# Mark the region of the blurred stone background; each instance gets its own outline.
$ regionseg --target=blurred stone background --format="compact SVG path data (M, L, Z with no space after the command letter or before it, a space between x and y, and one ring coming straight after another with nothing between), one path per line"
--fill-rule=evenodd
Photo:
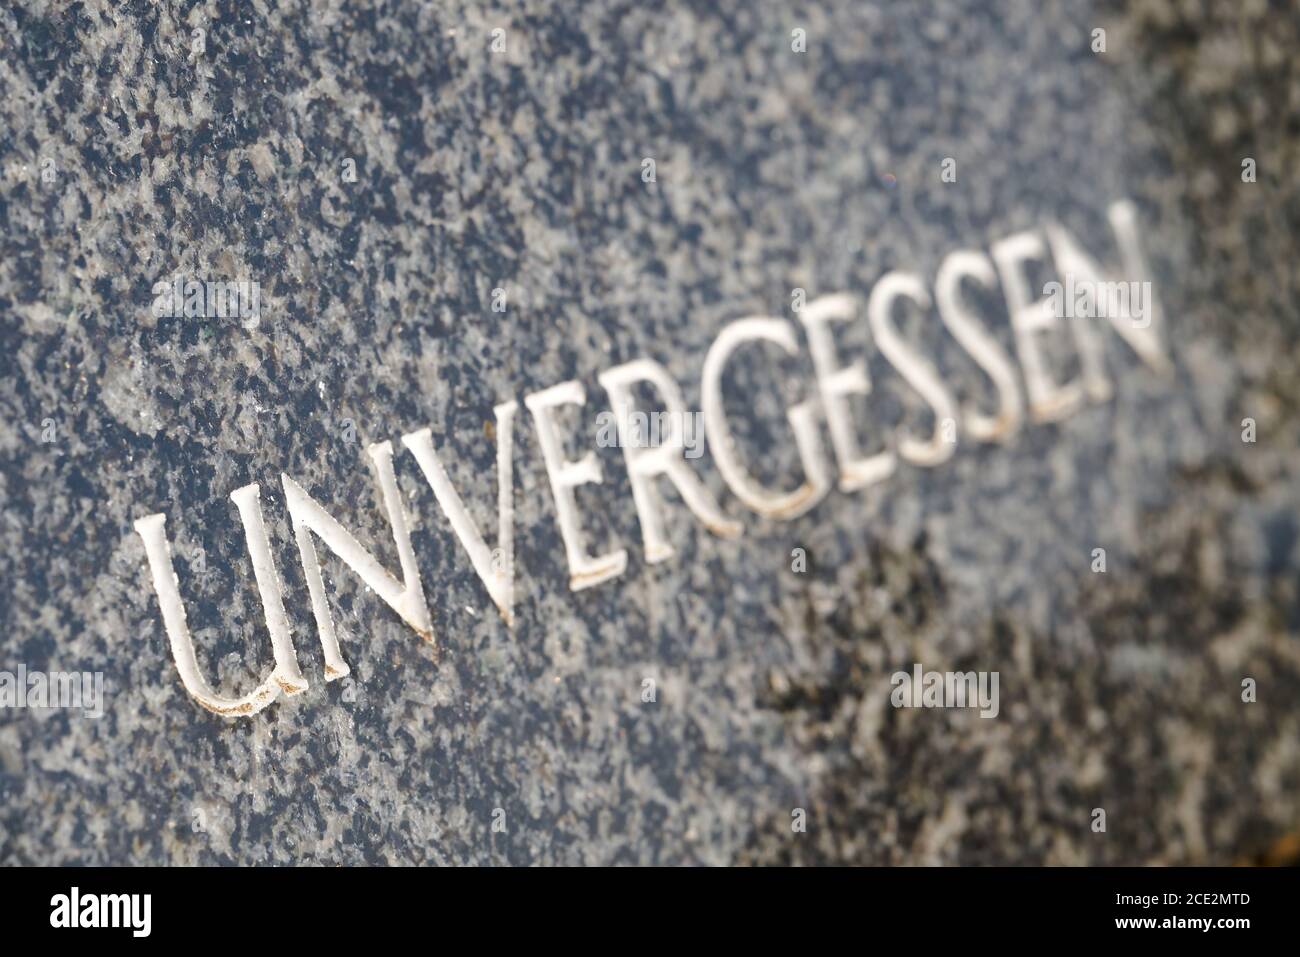
M1292 2L1024 2L671 4L664 12L634 4L156 3L28 3L0 11L0 344L0 667L104 671L109 694L105 717L0 710L0 863L1220 863L1276 860L1300 820L1300 516L1300 324L1295 303L1300 12ZM397 564L364 445L428 426L480 527L495 529L493 404L578 377L588 405L565 420L577 455L607 402L596 373L641 355L663 361L695 403L704 351L729 319L789 313L791 287L865 294L892 267L932 274L944 255L1059 219L1094 252L1115 259L1104 208L1125 196L1138 204L1176 378L1153 379L1123 346L1107 353L1117 397L1054 425L1027 425L1010 447L962 443L953 461L826 501L793 523L759 521L727 493L707 455L700 472L747 533L734 543L712 538L668 495L675 559L647 566L619 450L599 450L606 484L579 490L594 553L628 547L628 572L606 586L571 594L540 451L525 411L515 421L517 624L505 628L407 452L395 459L440 650L426 646L338 560L321 550L351 680L327 685L278 477L291 474L388 565ZM270 666L269 648L231 490L257 480L309 692L237 722L203 712L180 687L133 520L162 510L204 672L227 695L251 687ZM783 483L798 468L781 412L812 379L808 355L738 357L728 391L740 445L762 479ZM1001 672L1001 714L891 709L888 676L911 665ZM174 275L260 281L261 322L153 318L151 286ZM862 322L838 335L844 354L867 353L876 392L858 408L865 443L925 417L874 347ZM984 396L988 384L933 317L905 330L966 394ZM1002 294L991 293L981 314L1010 349ZM944 156L958 160L958 183L939 181ZM1094 547L1107 548L1107 574L1089 571ZM1241 702L1242 677L1258 681L1258 702ZM1258 442L1241 443L1242 418L1257 420ZM809 553L807 573L790 571L793 547ZM496 287L509 290L507 314L490 310ZM1257 160L1258 182L1242 183L1242 158ZM1091 832L1094 807L1107 809L1107 833ZM807 53L790 50L793 28L807 30ZM807 811L807 833L791 832L792 809Z

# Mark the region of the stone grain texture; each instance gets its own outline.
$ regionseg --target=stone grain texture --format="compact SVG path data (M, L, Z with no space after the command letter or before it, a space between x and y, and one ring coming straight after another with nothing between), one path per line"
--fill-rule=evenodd
M99 721L68 712L0 711L0 864L1212 863L1257 859L1300 822L1300 349L1296 227L1300 220L1300 11L1292 2L1032 2L638 3L30 2L0 8L0 668L103 671L110 697ZM719 541L667 495L675 558L647 566L619 449L599 449L606 483L578 491L594 552L628 547L630 566L618 581L572 594L537 439L523 407L516 421L517 623L505 627L408 452L395 458L439 645L424 645L345 565L321 551L351 679L327 684L278 476L288 472L392 568L397 560L364 446L428 426L478 524L495 535L494 404L576 377L588 404L563 418L571 456L594 444L604 368L641 356L664 362L695 405L705 349L731 318L790 314L791 289L865 294L892 267L932 276L945 254L1058 220L1103 259L1116 259L1105 205L1124 196L1137 203L1176 374L1159 379L1111 336L1107 359L1117 395L1056 425L1028 425L1006 446L962 442L952 461L824 502L794 522L759 521L728 494L709 455L694 464L746 535ZM223 694L243 692L271 667L265 628L231 490L258 481L308 692L240 720L200 710L180 686L133 520L163 511L203 670ZM789 485L798 468L782 409L807 394L811 361L751 349L726 380L740 449L760 478ZM889 674L912 666L1000 671L1001 715L889 707ZM878 354L862 321L841 331L842 351L867 355L876 391L857 408L864 446L875 449L896 428L928 429L925 409ZM259 321L153 317L152 284L175 276L260 282ZM966 401L990 402L988 382L930 313L904 325ZM981 313L1010 350L1005 304L993 290ZM1078 364L1064 347L1051 357L1061 377ZM940 182L943 158L957 159L958 182ZM1245 676L1258 681L1258 703L1240 701ZM1257 160L1258 182L1241 182L1242 158ZM1107 574L1090 572L1095 547L1107 549ZM1107 833L1091 832L1094 807L1107 809ZM1107 52L1091 52L1093 28L1107 29ZM1243 445L1240 420L1250 416L1260 438ZM810 556L806 574L791 571L792 548Z

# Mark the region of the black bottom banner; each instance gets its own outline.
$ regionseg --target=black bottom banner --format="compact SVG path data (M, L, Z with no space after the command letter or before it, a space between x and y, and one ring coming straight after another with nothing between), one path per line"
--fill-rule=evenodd
M637 939L670 928L696 927L733 943L748 936L766 942L784 929L805 939L842 935L850 924L874 940L955 933L961 940L1039 940L1044 929L1068 939L1104 937L1185 941L1194 936L1229 945L1259 932L1277 934L1293 926L1300 873L1297 869L860 869L715 871L711 870L560 870L542 875L535 870L287 869L90 869L11 869L0 871L0 897L8 925L23 937L78 934L79 945L97 937L129 946L148 942L253 945L259 938L276 944L374 942L376 931L410 936L435 931L498 935L522 934L531 939L563 926L566 937L587 937L594 943Z

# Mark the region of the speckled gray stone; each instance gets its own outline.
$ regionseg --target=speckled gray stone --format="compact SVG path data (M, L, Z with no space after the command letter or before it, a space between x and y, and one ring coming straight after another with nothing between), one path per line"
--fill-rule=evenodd
M671 4L667 12L636 3L32 2L0 10L0 668L103 671L109 692L104 716L0 710L0 863L1188 863L1255 859L1300 823L1300 448L1297 262L1300 20L1288 4L1013 2ZM962 442L954 459L932 470L903 465L886 484L828 498L794 522L760 521L727 492L709 455L695 465L745 536L716 539L667 495L674 559L648 566L619 450L598 450L606 482L578 491L594 552L627 547L630 567L617 581L573 594L533 423L522 407L515 427L517 623L506 628L408 452L395 459L439 646L424 644L334 556L321 552L351 679L327 684L278 475L292 475L391 568L397 559L364 446L428 426L479 526L495 531L494 404L576 377L587 387L587 407L562 418L577 456L607 402L595 375L633 357L661 360L697 404L704 351L731 318L790 314L791 288L865 295L891 267L932 275L945 254L1059 220L1091 250L1114 259L1105 206L1126 196L1137 203L1176 374L1156 378L1112 337L1106 358L1117 396L1054 425L1028 424L1009 446ZM134 519L163 511L203 672L226 695L250 689L272 660L232 490L257 481L308 692L236 721L202 711L179 684ZM766 352L739 356L726 382L739 446L761 479L787 483L798 467L782 409L805 394L813 373L806 350L776 365ZM889 707L889 674L912 666L1000 671L1001 715ZM260 322L153 317L152 284L175 275L260 282ZM926 427L926 412L856 323L839 336L845 353L865 352L876 389L857 412L867 448L897 426ZM965 396L988 398L988 382L931 315L904 328ZM981 311L1007 349L1012 341L1000 292ZM940 181L942 158L957 159L958 182ZM1257 420L1258 442L1242 444L1242 418ZM1107 549L1107 574L1089 570L1095 547ZM1105 55L1089 48L1093 28L1108 30ZM1257 160L1258 182L1242 183L1242 158ZM1258 702L1240 700L1245 676L1258 681ZM794 547L807 550L808 572L791 572ZM1107 809L1107 833L1091 831L1094 807Z

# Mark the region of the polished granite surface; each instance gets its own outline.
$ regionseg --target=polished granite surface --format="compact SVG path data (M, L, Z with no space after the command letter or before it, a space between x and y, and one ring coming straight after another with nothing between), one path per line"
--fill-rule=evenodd
M1282 3L881 2L670 4L666 13L636 3L88 3L13 4L0 11L0 669L103 672L104 715L0 707L0 863L1221 863L1255 858L1300 823L1300 323L1297 276L1300 13ZM638 358L662 362L696 410L705 353L731 319L794 316L791 290L867 296L887 270L915 271L930 288L945 256L1058 222L1102 262L1120 261L1106 210L1131 199L1162 312L1159 334L1173 371L1160 376L1116 335L1105 340L1113 397L991 444L961 438L951 459L931 469L904 462L881 484L829 495L800 518L761 519L724 485L711 450L690 465L744 535L715 536L666 490L670 560L649 564L620 449L596 447L604 371ZM366 446L389 440L437 645L426 644L328 548L318 549L349 677L328 683L280 476L290 475L390 570L399 562ZM202 673L219 694L243 695L272 667L267 631L232 491L256 481L306 690L244 718L211 715L180 684L136 520L163 512ZM801 470L784 409L809 396L815 373L802 329L797 353L739 352L725 380L728 413L743 460L762 481L791 488ZM497 539L495 405L514 399L515 622L507 628L401 436L426 428L488 544ZM587 405L559 412L567 456L596 450L605 481L576 491L591 554L626 548L628 568L614 580L573 592L548 475L525 397L571 379L583 384ZM864 453L931 426L926 405L887 363L863 320L836 329L843 357L866 355L874 390L853 403ZM999 672L1000 713L892 708L890 674L914 667ZM931 312L912 311L901 329L963 401L995 407L989 380ZM258 283L256 315L158 315L156 285L176 278ZM1003 290L971 297L996 342L1016 355ZM1078 374L1078 352L1058 335L1046 347L1057 379Z

